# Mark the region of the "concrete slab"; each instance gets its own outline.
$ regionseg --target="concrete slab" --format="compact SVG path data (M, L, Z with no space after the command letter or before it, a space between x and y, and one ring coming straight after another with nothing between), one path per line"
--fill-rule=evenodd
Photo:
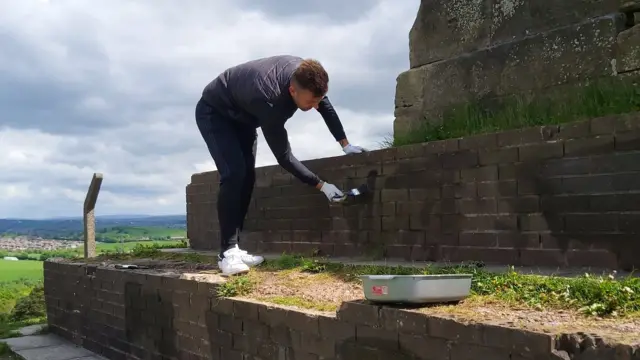
M47 334L43 335L36 335L13 338L0 340L8 345L12 351L26 360L109 360L88 350L71 343L64 339L54 334Z
M65 344L65 340L55 335L51 334L47 334L43 335L37 335L5 339L1 340L4 342L15 352L27 349L31 349L45 347L57 346Z
M61 344L63 345L35 348L16 351L15 352L26 360L66 360L84 358L94 355L92 352L80 347L69 344Z

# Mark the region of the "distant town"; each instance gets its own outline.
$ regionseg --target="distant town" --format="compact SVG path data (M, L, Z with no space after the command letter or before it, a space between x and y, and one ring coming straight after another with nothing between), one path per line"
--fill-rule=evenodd
M16 251L35 250L56 250L75 249L80 247L84 243L80 241L62 240L55 240L39 238L35 238L27 236L18 236L12 237L2 236L0 239L0 250Z
M30 250L50 251L55 250L72 250L83 246L83 218L61 218L36 220L22 219L0 219L0 251L15 252ZM96 241L102 243L123 243L143 241L177 241L186 239L186 220L184 215L167 215L165 216L109 216L96 218Z

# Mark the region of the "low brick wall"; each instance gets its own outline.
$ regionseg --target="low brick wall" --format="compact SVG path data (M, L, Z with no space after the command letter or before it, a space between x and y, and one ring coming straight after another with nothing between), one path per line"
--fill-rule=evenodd
M640 242L637 237L640 225L640 112L628 115L607 117L557 126L538 127L373 151L369 153L304 161L307 166L328 181L346 189L367 182L373 190L371 195L354 204L330 206L322 193L301 183L278 166L258 167L257 182L241 245L248 250L276 253L287 252L345 256L371 256L433 261L464 261L473 260L499 264L551 266L585 266L629 269L640 265ZM216 171L194 174L186 189L188 237L194 249L215 249L218 245L216 202L218 175Z
M376 360L416 360L421 359L444 360L476 360L570 359L565 350L581 353L572 359L640 359L640 351L629 346L605 344L601 341L584 341L577 335L555 337L550 335L486 324L464 324L452 319L440 318L395 308L375 306L359 302L344 303L336 315L316 315L248 301L216 297L215 284L180 279L159 274L117 270L101 267L46 261L44 265L45 291L48 319L51 331L112 360L128 359L299 360Z

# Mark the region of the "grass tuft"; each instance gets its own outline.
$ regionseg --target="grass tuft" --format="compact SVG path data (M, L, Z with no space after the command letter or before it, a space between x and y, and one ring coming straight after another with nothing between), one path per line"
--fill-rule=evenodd
M221 284L217 288L217 293L218 297L231 297L242 296L250 294L254 288L256 284L254 280L248 275L244 275L240 276L234 277Z
M336 311L336 305L332 303L323 302L317 301L313 301L293 296L271 296L269 297L259 297L255 300L263 301L279 305L296 307L306 309L329 312Z

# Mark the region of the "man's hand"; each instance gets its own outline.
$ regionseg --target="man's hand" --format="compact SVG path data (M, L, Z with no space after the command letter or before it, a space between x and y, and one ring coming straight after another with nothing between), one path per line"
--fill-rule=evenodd
M354 145L350 144L348 144L342 148L345 154L350 154L366 152L367 150L359 146Z
M338 189L335 185L327 183L328 182L323 182L320 188L320 189L325 195L330 202L336 202L341 201L344 197L344 195L342 191Z

